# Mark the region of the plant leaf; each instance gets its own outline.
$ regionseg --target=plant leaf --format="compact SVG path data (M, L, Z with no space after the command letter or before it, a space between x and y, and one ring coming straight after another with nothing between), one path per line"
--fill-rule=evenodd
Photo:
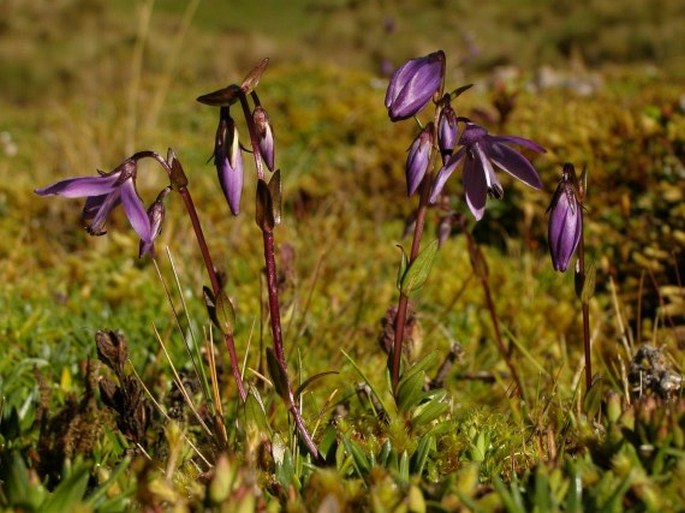
M433 263L438 250L438 240L436 239L427 245L419 254L414 261L410 263L408 268L403 277L400 289L401 293L408 296L413 292L421 288L425 283L429 275Z
M287 376L277 359L275 354L272 348L268 347L266 350L267 364L272 381L276 391L284 400L288 401L288 383Z
M259 179L257 185L256 201L255 220L259 228L263 231L272 231L275 225L273 203L272 196L269 187L264 180Z
M406 252L401 245L397 245L401 252L401 258L397 276L396 284L397 288L401 293L402 290L402 282L406 273L408 265L408 260Z
M272 205L272 213L275 226L281 223L282 204L282 197L281 174L280 169L277 169L272 176L269 182L268 188L271 195Z

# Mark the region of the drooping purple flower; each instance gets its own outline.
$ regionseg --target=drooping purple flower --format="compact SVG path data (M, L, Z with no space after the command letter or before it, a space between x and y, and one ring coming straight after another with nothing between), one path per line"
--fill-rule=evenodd
M437 173L430 200L435 203L447 180L463 159L463 177L466 201L476 220L482 219L488 194L500 200L504 192L495 174L493 164L535 189L542 189L542 183L537 172L530 162L518 152L505 144L517 144L538 152L547 151L532 140L514 136L493 136L488 134L486 129L467 120L459 141L460 147Z
M274 140L272 127L269 116L264 108L258 105L254 110L252 114L258 140L258 144L261 155L267 167L270 171L274 171Z
M92 220L87 228L88 232L92 235L102 235L106 233L105 225L111 211L121 202L126 215L131 225L142 241L150 241L150 222L142 201L137 192L135 182L137 169L136 160L128 159L110 173L100 172L100 176L94 177L78 177L66 179L45 187L35 189L35 193L41 196L58 195L70 198L87 197L82 214L83 220Z
M445 54L441 50L423 57L412 59L396 70L391 78L385 97L385 105L388 111L391 121L399 121L413 116L426 106L435 93L440 89L443 81L445 69Z
M146 253L153 257L155 256L154 242L161 233L165 215L165 210L164 201L166 197L171 190L171 187L167 186L160 192L155 200L147 210L147 213L150 224L150 238L146 241L141 239L139 247L139 258L142 258Z
M219 181L223 192L227 200L231 212L235 215L239 214L243 183L243 164L237 129L234 121L230 116L228 107L220 107L220 119L215 138L214 161L218 174Z
M444 164L448 158L452 154L457 141L458 129L458 125L456 113L448 102L441 112L438 123L438 145Z
M577 188L577 180L573 164L565 163L562 173L562 177L554 194L548 210L550 214L548 229L548 238L550 253L554 269L560 272L565 272L582 236L582 207Z
M427 124L425 128L417 136L409 149L405 170L406 174L407 188L408 196L412 195L416 192L428 169L433 141L433 137L434 126L432 122Z

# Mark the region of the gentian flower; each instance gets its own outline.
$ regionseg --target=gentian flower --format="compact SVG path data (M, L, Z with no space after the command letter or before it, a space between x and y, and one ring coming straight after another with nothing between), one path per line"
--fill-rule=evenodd
M447 180L463 159L463 177L466 201L476 220L482 219L488 194L500 200L504 192L494 172L493 164L530 186L541 190L542 184L537 172L530 162L519 153L506 145L508 143L518 144L537 152L545 152L546 150L531 140L514 136L492 136L483 128L467 120L459 141L461 147L445 164L438 172L432 189L430 201L435 203Z
M237 129L234 121L230 116L228 107L220 107L220 120L215 139L214 162L217 169L219 181L231 211L235 216L239 213L243 184L243 164Z
M148 209L147 213L150 224L150 236L148 241L141 240L139 247L139 258L142 258L145 254L149 254L151 257L155 257L154 241L161 233L165 215L165 211L164 200L171 190L171 186L167 186L159 193L156 199Z
M548 210L550 214L548 229L548 237L550 253L554 269L561 272L565 272L582 236L582 207L577 188L577 181L573 164L566 163L563 168L562 177L554 194Z
M150 242L150 223L147 213L137 192L135 182L137 169L136 160L128 159L110 173L100 172L100 176L94 177L79 177L66 179L51 185L36 189L35 193L41 196L58 195L70 198L87 197L82 214L84 220L93 219L87 229L91 235L102 235L106 232L104 228L109 214L120 202L131 225L143 242Z
M265 109L258 105L253 112L252 116L256 131L258 140L258 144L261 155L267 167L272 172L274 168L274 142L272 126L268 115Z
M425 128L417 136L409 149L406 165L406 175L408 196L413 195L416 191L424 177L429 165L431 150L433 143L433 132L434 126L432 122L427 124Z
M445 54L441 50L423 57L412 59L396 70L391 78L385 97L385 105L388 111L391 121L403 120L413 116L426 106L435 93L440 89L443 81L445 68Z

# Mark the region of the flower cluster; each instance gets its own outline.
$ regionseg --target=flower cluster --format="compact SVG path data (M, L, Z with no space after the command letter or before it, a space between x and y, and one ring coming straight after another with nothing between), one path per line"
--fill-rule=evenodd
M529 139L513 136L496 136L488 134L486 129L465 118L457 116L451 101L470 86L463 87L450 94L443 94L445 73L445 55L441 50L426 56L410 60L398 69L391 78L386 94L385 103L390 119L396 121L406 119L416 115L434 98L437 124L429 123L421 130L409 149L406 165L407 190L409 195L414 194L426 176L431 176L430 169L435 144L442 158L442 166L438 171L434 181L430 178L430 201L435 204L449 177L462 164L462 174L466 199L469 209L477 220L482 219L488 195L501 200L503 196L503 189L494 171L494 167L500 168L533 188L542 189L542 183L536 170L526 158L508 145L515 144L540 153L545 152L544 148Z
M259 102L257 95L253 90L267 61L263 61L245 80L241 86L233 84L223 89L200 96L196 101L210 106L219 107L219 122L216 133L213 155L220 185L232 213L239 215L244 179L244 171L241 146L236 124L230 113L230 106L237 102L241 103L256 160L258 178L263 178L261 167L262 162L270 171L274 171L274 135L269 115ZM254 108L250 114L247 105L247 93L255 100Z

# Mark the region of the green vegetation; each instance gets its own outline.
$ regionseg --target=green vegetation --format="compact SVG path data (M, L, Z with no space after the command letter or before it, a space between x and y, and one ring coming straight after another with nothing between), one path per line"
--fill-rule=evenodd
M531 2L489 2L476 9L468 2L394 2L392 9L375 2L219 2L64 0L49 2L9 1L0 4L0 335L0 507L8 511L412 511L676 511L685 509L685 409L681 373L685 365L685 294L683 290L685 116L682 2ZM541 143L549 152L535 160L546 190L537 192L504 177L505 199L490 202L483 221L469 225L487 262L496 313L526 391L523 398L510 396L511 376L497 348L483 293L470 264L466 237L457 230L438 251L429 278L414 298L410 338L411 362L393 399L382 337L388 308L397 303L398 244L411 244L402 234L415 202L405 200L404 166L412 123L390 124L382 102L388 80L378 75L383 58L397 63L438 48L445 49L450 83L475 83L457 104L458 111L500 133L515 133ZM150 258L137 261L138 241L119 211L103 237L89 237L79 226L80 202L36 197L32 189L66 177L108 171L137 149L165 150L172 145L185 167L213 255L236 309L236 347L254 393L240 406L223 344L214 341L228 449L198 421L214 422L194 364L207 364L209 321L201 293L207 278L178 197L170 198L157 260L170 300ZM327 462L315 467L297 440L285 407L271 384L264 348L270 345L260 239L249 200L238 218L230 216L209 163L217 117L193 99L236 80L267 54L272 60L259 89L273 121L284 195L283 221L276 230L285 345L292 380L302 387L302 414ZM545 212L565 160L588 169L587 256L597 267L597 291L590 304L595 386L584 391L581 319L571 274L554 273L547 253ZM99 330L121 331L129 358L120 373L98 353L95 338ZM150 201L161 176L151 165L140 170L141 191ZM466 212L459 180L451 180L455 208ZM190 394L192 408L184 401L169 360ZM437 230L439 212L430 212L427 231ZM255 182L246 179L245 199L255 197ZM197 346L189 356L184 343L192 334ZM514 102L510 114L500 116L503 100ZM386 17L395 22L395 32L385 33Z

